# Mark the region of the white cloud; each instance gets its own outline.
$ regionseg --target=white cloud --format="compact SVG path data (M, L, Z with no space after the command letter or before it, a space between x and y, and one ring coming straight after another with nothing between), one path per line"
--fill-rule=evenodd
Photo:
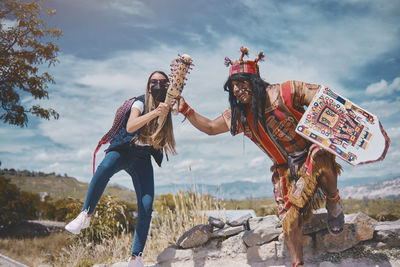
M374 83L369 85L365 90L367 95L378 96L388 96L395 92L400 92L400 77L396 77L389 85L387 81L382 79L380 82Z
M387 132L390 138L394 140L400 139L400 127L392 127L387 130Z
M0 22L5 29L9 28L16 27L18 22L17 20L1 19Z
M114 0L112 1L107 1L108 7L110 7L116 10L129 15L144 16L142 17L153 16L154 12L141 1L137 0Z
M366 102L361 103L360 105L361 107L365 107L368 112L371 112L376 115L380 119L389 118L393 115L397 115L399 109L400 103L400 99L394 99L394 100L390 102L386 100L373 100Z
M300 4L287 6L267 1L248 1L242 1L249 7L247 15L240 23L235 19L227 23L233 27L227 28L222 40L210 49L204 36L192 28L185 32L186 37L199 42L198 46L186 47L184 43L168 46L160 39L160 46L150 49L115 51L110 58L84 59L64 54L60 54L60 63L51 70L57 83L50 93L49 103L60 113L59 121L41 121L36 129L0 128L2 161L8 167L66 173L87 182L91 176L92 153L102 135L111 127L115 110L126 99L143 93L148 75L156 68L169 72L169 62L179 53L191 54L195 64L183 93L186 100L197 112L210 118L216 118L228 105L227 96L222 87L228 75L228 69L222 64L225 55L234 60L239 57L239 46L246 45L250 50L250 59L255 58L257 52L264 50L267 62L260 63L261 76L273 83L293 79L323 84L343 93L343 78L356 79L358 74L357 69L365 66L387 51L398 45L397 27L391 26L379 18L383 11L374 17L360 15L356 18L339 16L336 20L328 20L307 5ZM178 156L171 156L169 162L164 161L162 169L155 166L155 184L180 183L190 183L194 179L216 184L244 179L263 181L270 177L269 166L273 163L252 142L243 136L231 137L229 133L217 136L209 136L196 130L188 121L181 123L183 116L174 117L174 129L178 152ZM382 163L353 168L343 163L345 171L341 179L371 175L386 175L393 171L400 150L397 141L399 133L398 121L385 125L392 140L387 159ZM384 100L373 100L359 105L382 118L391 119L398 110L399 101L392 97L391 102ZM127 14L148 16L153 14L150 8L140 1L113 1L106 5ZM388 95L399 91L400 76L391 82L383 80L368 87L365 94L373 95L377 92ZM129 176L122 171L110 181L132 188ZM201 25L209 36L219 41L218 25ZM343 95L358 103L360 98L359 92L346 91ZM105 154L100 150L96 163L100 163Z

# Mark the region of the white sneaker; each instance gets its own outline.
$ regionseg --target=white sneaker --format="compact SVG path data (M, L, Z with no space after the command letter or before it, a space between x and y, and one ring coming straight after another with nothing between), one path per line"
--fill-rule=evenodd
M129 267L145 267L145 266L142 261L141 258L141 256L136 256L136 258L129 261L128 266Z
M65 229L72 233L77 235L78 234L80 233L81 229L85 229L85 228L89 227L90 223L90 215L89 217L86 209L85 211L83 211L72 221L65 226Z

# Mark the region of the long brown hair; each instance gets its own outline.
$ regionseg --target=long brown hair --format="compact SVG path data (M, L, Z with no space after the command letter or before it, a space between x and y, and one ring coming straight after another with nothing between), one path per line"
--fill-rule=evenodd
M173 127L172 123L171 112L169 112L166 118L165 123L158 135L152 138L153 133L157 130L158 125L157 118L152 120L143 126L139 134L138 138L140 142L153 145L154 148L159 149L163 148L166 154L170 153L172 154L176 154L175 145L175 141L173 131ZM146 87L145 102L145 108L143 114L145 114L153 110L157 107L155 101L152 96L150 92L150 82L151 78L154 74L158 73L162 75L169 80L168 76L162 71L157 70L150 74L147 83Z

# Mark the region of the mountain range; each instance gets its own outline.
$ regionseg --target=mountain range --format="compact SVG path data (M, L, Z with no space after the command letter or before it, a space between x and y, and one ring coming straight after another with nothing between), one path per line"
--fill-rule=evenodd
M52 198L60 198L71 197L83 199L86 193L88 187L88 183L83 183L72 177L57 175L53 173L48 174L40 172L19 171L12 169L0 169L0 175L9 179L22 190L32 192L47 192ZM180 190L186 191L193 190L199 193L207 193L212 195L217 198L226 200L233 199L240 200L244 199L267 198L273 198L273 189L271 181L260 182L238 181L229 182L218 185L202 184L189 185L191 184L178 184L156 185L155 190L156 194L176 193ZM348 179L338 181L341 198L354 198L358 199L367 198L400 198L400 177L385 178L367 177L368 178ZM113 195L123 200L130 201L135 201L135 192L120 185L109 185L106 189L105 194Z

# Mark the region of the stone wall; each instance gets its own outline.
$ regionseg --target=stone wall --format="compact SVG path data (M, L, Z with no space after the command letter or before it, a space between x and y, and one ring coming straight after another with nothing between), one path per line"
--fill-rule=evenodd
M164 267L193 266L226 266L227 262L232 266L266 266L280 264L290 264L290 256L283 239L283 235L280 220L274 215L253 218L250 214L225 222L217 218L209 217L209 224L199 225L194 227L183 234L179 239L176 245L166 248L158 257L156 266ZM316 211L311 221L303 227L304 239L304 256L306 262L318 261L325 254L345 251L358 245L366 243L370 246L378 248L400 247L400 220L392 222L378 222L362 213L350 214L345 216L345 227L341 234L334 236L328 233L326 228L327 214L325 209Z

